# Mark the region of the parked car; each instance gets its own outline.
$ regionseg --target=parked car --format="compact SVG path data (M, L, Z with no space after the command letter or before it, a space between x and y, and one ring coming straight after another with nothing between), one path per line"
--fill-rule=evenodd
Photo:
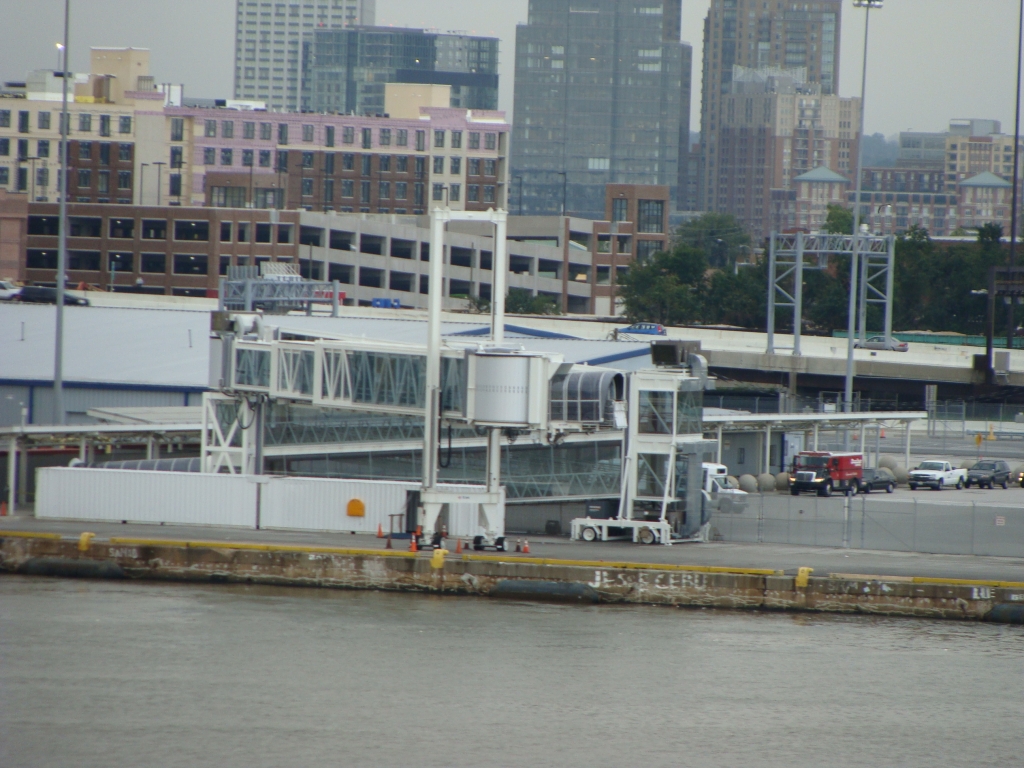
M650 335L659 335L663 336L668 335L665 327L658 323L640 322L618 330L618 333L623 334Z
M7 301L16 299L21 289L19 286L15 286L12 282L6 281L0 281L0 301Z
M941 490L947 486L952 486L959 490L963 487L966 480L967 470L954 468L948 461L925 461L909 473L909 488L914 491L919 486L926 486L936 490Z
M21 302L32 303L37 303L56 304L57 300L57 292L56 288L45 287L41 286L25 286L20 291L17 300ZM65 292L64 297L64 302L65 306L89 306L89 300Z
M896 482L892 473L885 469L881 468L875 468L871 469L863 469L863 475L857 492L864 493L869 493L873 490L884 490L888 493L893 493L896 486Z
M969 470L965 482L966 488L974 484L981 488L991 488L999 484L1006 490L1010 481L1011 470L1007 462L1000 460L982 460L973 465Z
M882 350L906 352L910 349L908 343L899 341L891 338L887 340L885 336L876 336L866 339L864 343L857 341L854 343L854 347L859 349Z

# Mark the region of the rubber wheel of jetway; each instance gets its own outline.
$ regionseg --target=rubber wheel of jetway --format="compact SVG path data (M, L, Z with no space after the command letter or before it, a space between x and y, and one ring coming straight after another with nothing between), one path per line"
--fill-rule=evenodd
M588 526L582 529L581 533L581 537L583 541L590 542L595 542L598 538L598 534L597 530L593 527Z
M656 543L657 537L653 530L647 527L639 529L638 538L639 542L646 545L651 545Z

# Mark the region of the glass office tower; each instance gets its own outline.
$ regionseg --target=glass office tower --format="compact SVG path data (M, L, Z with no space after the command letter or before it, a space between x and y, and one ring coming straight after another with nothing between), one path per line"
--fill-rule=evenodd
M528 23L517 29L511 189L522 183L523 214L567 214L604 218L604 186L608 183L668 185L675 201L685 184L688 147L692 48L680 41L681 0L530 0Z
M494 38L427 32L422 30L381 27L358 27L349 29L316 29L306 35L303 56L303 92L302 107L304 111L365 115L384 113L384 85L388 82L451 85L451 106L471 109L494 110L498 103L498 40Z

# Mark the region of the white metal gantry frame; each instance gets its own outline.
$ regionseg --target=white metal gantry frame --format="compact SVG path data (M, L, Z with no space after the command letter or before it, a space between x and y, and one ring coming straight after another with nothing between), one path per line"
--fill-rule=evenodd
M854 239L852 235L818 234L805 234L801 232L794 234L771 233L769 256L767 327L767 354L773 354L781 348L775 345L775 309L793 307L793 356L800 356L803 301L803 270L808 269L825 269L829 255L853 255ZM884 308L884 334L887 340L891 340L892 322L895 236L859 235L857 246L862 287L859 308L859 330L861 342L866 339L867 313L867 304L881 304Z
M435 207L431 212L430 258L428 276L428 328L426 374L426 415L424 427L424 447L422 457L422 528L424 536L433 537L438 517L445 503L466 502L465 493L459 498L438 488L438 456L437 449L441 424L441 315L443 304L444 245L446 224L453 221L473 221L489 223L495 227L491 301L491 341L496 348L504 341L505 294L507 273L507 211L490 209L484 212L453 211L449 208ZM499 521L504 519L504 494L500 484L500 428L490 427L488 433L485 493L477 494L481 521L489 537L498 531Z

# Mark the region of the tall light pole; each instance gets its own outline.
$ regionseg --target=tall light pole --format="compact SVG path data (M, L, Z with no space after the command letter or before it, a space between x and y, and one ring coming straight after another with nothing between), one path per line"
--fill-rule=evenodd
M848 316L847 355L844 394L844 410L851 413L853 409L854 339L856 331L856 316L857 308L860 224L863 160L863 142L869 22L871 8L882 8L883 0L853 0L854 7L865 7L865 29L862 71L862 81L858 135L858 153L856 169L856 186L853 225Z
M1015 265L1015 258L1017 231L1019 180L1020 122L1021 106L1021 83L1022 53L1024 53L1024 0L1021 0L1020 5L1018 25L1018 46L1017 65L1014 158L1012 200L1009 258L1009 266L1011 270ZM1007 349L1013 349L1016 326L1013 302L1012 298L1007 305Z
M162 167L167 164L162 161L157 161L153 163L157 168L158 175L157 196L157 204L158 208L161 204L162 180Z
M57 183L60 196L58 262L56 285L56 321L54 377L54 407L56 424L63 425L66 421L63 392L63 328L67 251L67 207L69 180L68 171L68 137L69 131L68 90L69 70L68 66L69 36L70 0L65 0L64 19L63 68L60 157L60 178Z
M144 205L144 172L145 168L150 164L147 163L140 163L139 188L139 204L140 206Z

